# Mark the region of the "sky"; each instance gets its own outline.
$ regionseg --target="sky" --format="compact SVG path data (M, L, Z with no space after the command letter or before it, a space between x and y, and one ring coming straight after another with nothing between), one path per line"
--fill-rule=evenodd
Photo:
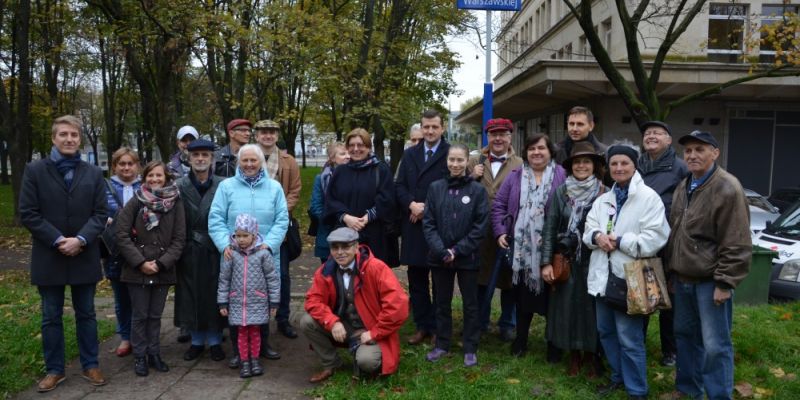
M462 102L473 97L483 95L483 86L485 79L485 50L478 45L479 41L478 35L474 30L463 37L450 37L448 43L452 50L460 55L459 59L462 63L461 67L454 73L454 80L462 94L458 95L450 95L450 109L457 112ZM478 19L481 26L484 26L485 20L485 12L481 11L477 12L473 11ZM497 73L496 66L496 55L492 53L492 66L491 77ZM499 13L491 13L496 26L499 17ZM493 43L493 49L497 46Z

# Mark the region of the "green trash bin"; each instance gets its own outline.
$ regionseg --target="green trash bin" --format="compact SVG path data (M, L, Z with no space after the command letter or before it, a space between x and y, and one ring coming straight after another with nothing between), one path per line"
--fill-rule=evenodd
M753 246L749 275L738 285L735 291L734 298L734 303L738 305L757 305L768 303L770 280L771 282L772 262L773 258L778 256L777 252L757 246Z

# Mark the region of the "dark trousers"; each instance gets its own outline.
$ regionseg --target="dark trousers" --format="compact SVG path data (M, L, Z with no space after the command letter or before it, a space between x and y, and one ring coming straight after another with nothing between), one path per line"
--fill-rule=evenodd
M659 332L662 356L673 355L677 353L676 341L674 333L674 306L672 309L664 310L659 310ZM650 317L646 316L644 323L644 336L646 340ZM675 295L671 292L670 295L671 304L675 305Z
M418 331L426 332L431 334L436 332L436 313L434 305L435 297L431 292L436 293L436 284L431 289L430 278L431 268L426 266L415 266L409 265L407 272L410 299L414 322Z
M117 320L117 324L116 333L120 335L121 340L130 340L131 330L131 326L132 306L127 284L123 283L118 280L109 280L114 294L115 306L115 312Z
M280 247L280 302L275 318L279 325L284 325L289 323L290 307L289 309L291 289L291 282L289 270L289 258L287 245L285 241Z
M501 314L498 320L497 325L500 330L513 330L516 325L516 303L513 289L501 289L501 296L500 300L501 306ZM481 312L479 323L482 330L488 331L490 322L491 306L479 311ZM478 296L479 300L482 305L487 294L488 287L483 285L478 285ZM493 298L494 289L492 289L490 294Z
M436 308L436 347L445 350L449 351L452 334L452 300L454 289L454 282L457 278L463 306L463 353L476 353L480 335L480 331L478 323L479 315L479 305L477 293L477 286L478 270L455 269L447 267L431 268L436 294L435 298Z
M168 293L169 285L152 285L128 284L132 307L131 342L134 356L141 357L148 355L160 355L160 334L161 320Z
M55 286L37 286L41 297L41 309L42 313L41 334L45 365L47 374L63 375L65 368L65 345L63 325L63 309L65 297L65 285ZM75 312L76 334L82 369L85 370L98 367L98 357L99 345L97 333L97 326L94 302L96 283L80 285L71 285L72 305Z

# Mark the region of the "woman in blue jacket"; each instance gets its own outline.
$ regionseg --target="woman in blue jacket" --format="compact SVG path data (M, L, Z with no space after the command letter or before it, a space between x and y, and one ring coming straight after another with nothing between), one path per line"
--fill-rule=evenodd
M330 252L327 237L330 232L332 227L323 221L325 208L325 196L330 179L336 166L346 164L350 161L350 156L344 144L340 142L334 142L329 145L327 150L328 160L324 166L322 172L315 177L309 209L309 214L318 221L315 244L315 256L320 258L323 263L327 260Z

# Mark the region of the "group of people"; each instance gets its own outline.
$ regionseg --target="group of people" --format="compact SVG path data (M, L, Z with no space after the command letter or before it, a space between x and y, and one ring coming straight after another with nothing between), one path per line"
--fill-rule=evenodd
M388 165L374 155L370 133L358 127L328 147L328 162L315 179L308 213L314 221L315 255L322 262L307 293L300 329L323 365L310 382L324 382L342 363L336 347L348 348L354 360L354 372L387 375L396 372L400 359L399 330L411 312L416 331L406 342L414 346L432 339L426 359L434 363L449 355L453 341L452 300L457 280L463 307L462 351L465 368L475 366L481 334L489 330L492 295L499 288L501 311L497 326L500 339L511 342L511 355L525 357L534 313L545 317L546 360L555 364L566 358L568 376L601 377L610 366L610 382L597 388L602 395L624 388L632 399L648 396L645 343L648 316L628 314L605 300L609 278L625 278L624 264L640 258L663 257L675 309L660 311L662 365L677 365L675 398L731 398L733 387L733 350L731 340L732 291L747 274L751 250L746 199L738 180L718 166L719 147L712 134L696 131L681 137L683 160L673 150L670 126L655 120L642 124L642 153L627 142L606 146L593 135L594 117L587 107L574 107L567 115L568 137L556 146L545 133L526 137L519 157L511 146L514 123L502 118L489 120L485 128L490 143L474 157L464 145L446 142L442 115L432 109L423 113L394 177ZM272 121L233 120L228 124L229 144L218 150L189 126L177 133L179 151L167 165L157 161L145 165L139 181L137 153L123 147L112 155L113 177L105 182L99 170L79 160L80 121L68 116L54 121L51 157L27 166L20 203L21 220L33 233L32 281L42 294L42 331L47 373L38 390L53 390L64 378L62 311L65 284L71 286L84 376L95 386L106 383L97 365L97 337L93 303L94 286L100 279L100 243L105 250L105 274L114 288L120 343L116 355L134 354L136 374L169 370L159 353L160 321L169 285L176 285L175 324L190 333L191 345L183 356L188 361L200 356L208 344L212 360L223 360L222 329L229 325L234 356L229 363L243 378L264 373L258 357L280 358L269 345L266 325L273 316L285 337L298 337L288 320L290 244L285 241L301 186L296 161L276 147L279 125ZM407 264L408 294L404 291L391 267ZM565 273L555 265L565 258L572 267ZM399 252L391 238L401 237ZM257 144L249 143L254 128Z

